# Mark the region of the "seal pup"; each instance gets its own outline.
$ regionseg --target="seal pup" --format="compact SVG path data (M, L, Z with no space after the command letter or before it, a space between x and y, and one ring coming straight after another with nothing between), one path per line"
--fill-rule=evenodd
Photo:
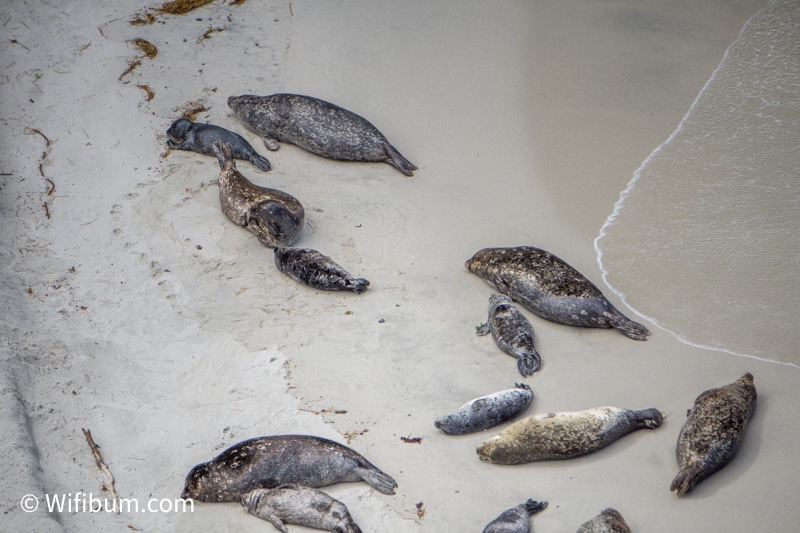
M476 332L480 337L491 333L496 343L501 350L517 359L517 366L520 373L524 376L530 375L539 369L541 361L540 355L534 347L534 339L532 326L528 320L519 310L508 296L501 294L493 294L489 300L488 323L480 325Z
M256 152L253 148L242 136L221 127L206 123L195 123L184 118L176 119L166 132L169 137L167 144L170 148L174 149L191 151L206 155L215 155L213 148L213 143L218 140L231 145L232 154L235 159L248 160L265 173L271 169L271 164L266 158Z
M317 289L332 291L348 290L359 294L367 290L370 282L363 278L355 278L329 257L313 249L303 248L277 247L274 251L274 257L275 263L279 270L295 280Z
M505 390L469 401L454 412L435 420L434 425L448 435L460 435L485 430L512 419L530 406L534 396L533 392L528 384L518 383L514 389Z
M549 502L537 501L529 499L524 503L509 509L500 514L496 519L491 522L484 528L483 533L530 533L530 517L546 508Z
M608 301L597 287L578 271L551 253L531 246L507 248L487 248L479 251L465 263L467 269L482 278L497 291L510 297L537 315L555 322L572 326L606 328L615 328L625 335L636 340L645 340L649 332L646 327L627 318Z
M314 488L344 482L364 481L381 493L394 495L395 481L355 451L341 444L320 437L301 435L279 435L253 438L231 446L209 462L199 464L192 468L186 478L181 498L207 502L239 501L245 493L257 488L273 488L289 484L296 484Z
M579 412L550 413L525 417L513 423L502 432L486 441L477 448L477 453L482 460L498 464L518 464L536 461L549 460L569 459L585 455L600 450L624 436L639 429L654 429L661 425L663 417L659 410L653 408L637 411L614 407L600 407Z
M335 160L369 162L386 162L409 177L418 168L399 153L376 127L359 115L328 102L312 97L294 94L274 94L267 96L245 95L228 97L228 105L248 129L262 136L266 147L271 150L278 150L280 141L291 143L317 155Z
M218 159L221 170L218 180L221 209L228 219L254 233L262 244L269 247L290 246L300 235L304 222L304 210L302 204L294 197L282 191L255 185L237 171L230 144L218 140L213 143L213 150Z
M748 372L731 384L705 391L696 399L679 434L676 450L676 455L680 470L671 483L670 490L677 491L677 496L682 496L691 490L700 482L729 463L739 450L749 421L755 409L757 398L757 394L752 375Z
M344 504L325 493L315 489L298 485L287 485L273 489L255 489L242 496L241 503L249 513L270 522L273 526L283 533L289 533L286 524L290 524L339 533L361 533L361 529L355 522Z
M630 529L621 514L616 510L612 508L606 508L599 514L590 520L582 524L576 533L631 533Z

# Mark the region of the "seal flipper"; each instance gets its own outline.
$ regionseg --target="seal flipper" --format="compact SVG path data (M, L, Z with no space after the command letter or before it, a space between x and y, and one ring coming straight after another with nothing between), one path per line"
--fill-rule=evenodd
M538 370L540 366L540 357L538 353L534 351L533 353L521 353L517 359L517 364L519 372L524 376L529 376Z
M263 136L263 140L265 147L271 151L275 151L279 149L280 146L278 140L272 137L268 136Z
M233 168L235 171L235 161L233 157L231 145L220 140L216 140L212 146L213 150L218 160L221 170L223 171Z
M345 288L356 293L356 294L360 294L365 291L366 291L370 283L367 279L361 278L354 278L345 280Z
M288 533L288 529L285 524L285 523L279 516L275 515L270 515L265 519L269 522L277 529L282 533Z
M479 336L483 336L487 335L491 332L491 328L489 324L487 322L476 327L476 334Z
M644 341L650 333L647 327L628 318L608 303L611 310L603 313L611 326L630 338L637 340Z
M694 488L696 484L700 479L702 468L699 463L693 463L679 471L673 480L670 487L670 491L677 491L677 496L681 497Z
M267 172L271 170L271 165L268 159L264 157L257 153L253 152L249 159L252 164L257 168L262 171Z
M531 516L543 510L548 506L548 502L541 501L537 501L532 499L528 499L524 504L526 510L529 514Z
M397 484L393 478L374 467L373 468L365 467L359 467L355 470L363 480L375 489L384 494L390 495L394 495Z
M387 142L386 146L387 156L386 162L394 167L407 176L413 177L413 171L419 169L409 161L396 150L392 145Z

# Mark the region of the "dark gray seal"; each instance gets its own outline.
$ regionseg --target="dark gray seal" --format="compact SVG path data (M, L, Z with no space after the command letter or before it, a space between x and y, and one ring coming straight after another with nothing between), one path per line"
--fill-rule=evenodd
M677 496L683 496L703 480L729 463L737 453L743 440L746 428L756 406L757 394L752 374L746 373L733 383L703 392L695 401L680 432L676 448L677 461L681 469L671 483L670 490L677 491Z
M328 102L312 97L293 94L274 94L267 96L245 95L233 96L228 99L228 105L249 129L263 137L266 147L271 150L278 150L278 141L291 143L317 155L336 160L370 162L387 162L409 177L417 168L397 151L377 128L361 116Z
M341 444L320 437L300 435L281 435L260 437L246 440L228 448L212 460L193 467L187 476L181 498L207 502L239 501L244 494L258 488L274 488L289 484L296 484L314 488L338 483L364 481L383 494L394 494L395 481L355 451Z
M252 514L269 522L282 533L289 533L286 524L300 525L305 527L338 533L361 533L361 529L355 522L344 504L325 493L315 489L296 485L289 485L272 489L255 489L241 497L241 504Z
M215 155L213 148L213 143L218 140L231 145L233 158L243 160L248 160L265 173L271 169L271 164L266 158L256 152L253 148L242 136L221 127L206 123L195 123L183 118L176 119L166 132L169 137L168 146L173 149L185 150L207 155Z
M488 322L477 329L477 335L484 336L491 332L496 343L501 350L517 359L517 366L520 373L524 376L530 375L539 369L541 361L540 355L534 347L533 329L530 323L514 304L508 296L501 294L495 294L490 297L489 303Z
M510 420L517 416L530 406L534 395L530 387L522 383L518 383L514 389L505 390L469 401L454 412L435 420L434 425L446 434L455 435L461 435L485 430Z
M530 499L524 503L503 512L496 519L491 522L484 528L483 533L530 533L530 516L531 516L547 508L548 502L538 501Z
M632 339L644 341L649 333L646 327L627 318L606 299L598 288L579 272L562 260L549 252L530 246L509 248L489 248L481 250L465 263L466 268L482 278L497 291L508 296L539 316L558 323L574 326L605 328L615 328Z
M655 408L637 411L613 407L601 407L579 412L551 413L525 417L513 423L502 432L486 441L476 449L480 459L497 464L518 464L546 460L570 459L598 451L628 434L639 429L654 429L661 425L664 416Z
M367 290L370 282L363 278L355 278L330 258L313 249L301 248L277 247L274 251L274 257L275 263L279 270L295 280L317 289L332 291L348 290L359 294Z
M616 510L612 508L607 508L590 520L581 525L576 533L631 533L630 529L621 514Z
M220 204L223 212L229 220L255 234L260 242L269 247L289 246L294 243L301 233L304 222L304 209L301 203L291 195L275 189L257 186L237 171L230 144L216 141L212 144L214 152L218 159L221 170L218 180Z

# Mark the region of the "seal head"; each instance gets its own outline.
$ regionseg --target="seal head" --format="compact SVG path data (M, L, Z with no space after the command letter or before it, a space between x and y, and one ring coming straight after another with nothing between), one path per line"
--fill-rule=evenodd
M645 340L649 332L646 327L627 318L608 301L597 287L578 271L552 253L530 246L508 248L488 248L479 251L465 263L466 268L480 277L497 291L511 298L539 316L558 323L574 326L604 328L615 328L625 335L636 340Z
M748 372L733 383L703 392L695 401L680 432L676 448L676 454L680 470L671 483L670 490L676 491L678 496L682 496L693 489L697 484L726 465L735 457L742 443L747 426L756 406L757 394L752 375Z

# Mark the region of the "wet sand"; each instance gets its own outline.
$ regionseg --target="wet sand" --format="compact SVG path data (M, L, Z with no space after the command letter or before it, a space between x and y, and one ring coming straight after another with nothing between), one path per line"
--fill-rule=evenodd
M7 228L0 247L4 266L2 406L5 472L0 487L9 527L39 531L206 530L262 531L271 527L234 504L197 504L192 513L22 512L22 495L102 493L102 479L80 429L90 428L124 498L175 499L190 468L247 437L286 433L315 434L348 443L399 482L396 496L380 495L361 482L324 489L347 505L363 531L477 531L503 511L530 498L551 502L534 520L535 531L571 531L609 505L620 510L634 531L790 530L800 516L791 499L800 464L793 456L797 369L688 346L650 322L650 340L637 343L613 331L567 328L531 316L543 368L527 380L536 395L528 414L598 407L659 408L667 417L661 429L632 434L604 451L573 461L503 467L479 462L474 448L494 432L450 438L437 430L432 421L471 399L521 382L514 361L474 331L485 320L491 288L462 266L478 248L527 244L551 250L584 273L625 313L642 321L604 283L592 243L637 168L670 136L761 2L714 5L604 2L437 6L426 3L237 5L219 1L181 17L158 15L156 24L133 27L128 22L143 6L129 0L101 6L16 4L0 9L4 32L2 77L3 213ZM361 296L310 290L277 272L269 249L230 222L219 211L216 160L198 154L165 151L166 128L182 111L200 103L198 118L242 133L274 166L267 175L243 161L239 169L253 181L294 194L306 207L307 225L298 245L318 249L372 284ZM385 164L334 163L287 145L271 153L231 115L225 103L230 94L299 92L327 99L370 119L419 169L411 180ZM760 395L758 409L737 460L679 501L667 488L677 469L673 450L686 411L701 391L733 381L746 371L753 372ZM134 38L148 39L159 53L117 79L141 55Z

